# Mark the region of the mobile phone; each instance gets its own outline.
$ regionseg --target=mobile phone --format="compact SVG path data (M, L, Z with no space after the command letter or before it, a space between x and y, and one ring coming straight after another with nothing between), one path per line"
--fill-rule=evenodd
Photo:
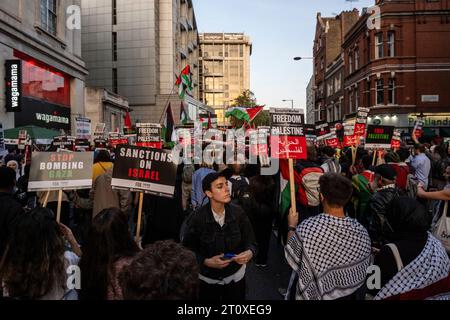
M227 253L228 254L224 254L224 256L220 259L225 260L229 260L235 257L236 256L235 254Z

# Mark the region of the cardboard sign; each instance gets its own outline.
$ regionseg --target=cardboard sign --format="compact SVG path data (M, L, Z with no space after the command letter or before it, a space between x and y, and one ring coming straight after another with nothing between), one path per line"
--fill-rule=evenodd
M137 137L136 146L143 147L158 149L162 149L163 143L161 137L161 124L143 123L137 123L136 125L137 133Z
M75 119L76 123L76 138L81 139L85 139L90 140L91 138L91 120L87 118L80 117L76 117Z
M53 145L60 149L68 150L73 151L75 150L75 143L76 139L75 137L67 136L57 136L53 138Z
M112 187L118 189L124 189L132 191L140 191L166 197L173 197L175 189L175 182L177 169L177 165L172 162L172 152L168 150L149 149L144 147L128 146L120 145L117 149L113 172Z
M413 133L416 137L417 138L419 138L423 136L423 127L425 123L425 121L423 120L416 120L414 124Z
M28 187L28 191L66 190L83 189L88 189L92 187L92 176L93 152L81 152L77 153L69 152L33 152L31 160L31 167Z
M111 148L116 148L118 144L119 145L124 144L128 144L128 140L127 138L122 136L120 133L114 132L110 132L109 134L108 143Z
M252 155L259 156L259 155L266 156L268 155L268 140L270 129L271 128L258 128L254 133L250 135L249 144L250 144L249 149L249 150Z
M94 133L94 137L97 138L104 138L105 136L106 128L106 124L104 123L97 123Z
M360 107L357 111L354 133L357 137L360 137L365 136L366 125L367 123L367 118L371 109L367 108Z
M315 143L317 139L317 138L315 125L311 124L305 124L305 134L306 140Z
M381 126L369 125L367 129L367 134L365 144L365 149L389 149L391 146L391 142L395 126Z
M271 127L271 135L270 140L272 157L282 159L306 159L307 155L306 148L306 139L304 129L304 115L301 110L295 109L270 109Z
M330 130L329 124L325 122L326 123L317 124L315 128L316 130L317 140L320 141L325 139L328 134L330 134L331 131Z
M108 141L106 139L102 138L96 138L95 140L94 138L94 143L95 149L106 149Z
M89 151L91 146L90 145L90 141L87 139L76 139L75 142L75 151L80 152L85 152Z
M399 149L401 146L401 134L400 130L396 129L395 128L391 142L391 148L394 149Z

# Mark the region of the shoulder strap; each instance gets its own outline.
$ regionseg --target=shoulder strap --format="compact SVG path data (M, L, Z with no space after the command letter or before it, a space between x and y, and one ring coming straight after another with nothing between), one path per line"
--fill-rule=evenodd
M391 250L393 254L396 261L398 271L402 270L404 266L397 247L395 244L391 243L387 244L387 245Z

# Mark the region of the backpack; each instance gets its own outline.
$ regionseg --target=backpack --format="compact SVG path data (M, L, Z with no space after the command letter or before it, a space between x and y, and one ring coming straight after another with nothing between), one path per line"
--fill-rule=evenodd
M411 198L416 199L417 197L418 184L418 180L413 174L409 173L407 176L406 183L406 196L410 197Z
M333 173L341 173L341 167L339 163L335 158L332 158L327 160L323 163L328 167L328 172Z
M314 207L320 205L319 188L319 181L320 177L324 174L322 168L318 167L307 167L302 169L299 175L300 181L301 183L298 190L298 199L301 205L305 206Z
M187 183L188 184L192 183L192 177L194 173L195 169L194 165L190 165L188 164L183 167L182 178L183 182Z
M248 189L249 183L248 183L246 178L242 176L240 176L236 178L230 178L229 180L232 184L232 191L231 198L234 200L239 199L240 194L244 192L244 191Z

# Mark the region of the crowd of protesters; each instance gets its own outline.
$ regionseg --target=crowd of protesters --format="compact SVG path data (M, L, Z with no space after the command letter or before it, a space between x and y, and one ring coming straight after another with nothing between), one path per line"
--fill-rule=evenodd
M307 143L307 159L295 161L296 208L282 206L282 180L287 178L287 162L280 161L280 171L274 176L260 175L260 165L243 164L217 165L179 165L173 199L144 195L141 239L135 239L139 195L129 191L112 189L111 184L114 161L113 153L103 149L95 153L92 189L63 192L61 221L56 223L57 192L27 192L30 164L25 162L25 157L12 149L4 158L0 171L0 294L7 299L74 300L170 299L211 300L244 300L250 288L246 280L249 262L265 269L270 262L269 244L276 228L279 244L292 271L285 298L301 300L350 299L450 299L449 233L435 232L447 216L450 197L450 146L443 144L418 144L411 148L402 146L399 150L379 153L361 148L343 150ZM371 274L367 271L371 265L379 266L380 273L379 286L368 286ZM67 286L73 266L78 266L81 274L80 287Z

